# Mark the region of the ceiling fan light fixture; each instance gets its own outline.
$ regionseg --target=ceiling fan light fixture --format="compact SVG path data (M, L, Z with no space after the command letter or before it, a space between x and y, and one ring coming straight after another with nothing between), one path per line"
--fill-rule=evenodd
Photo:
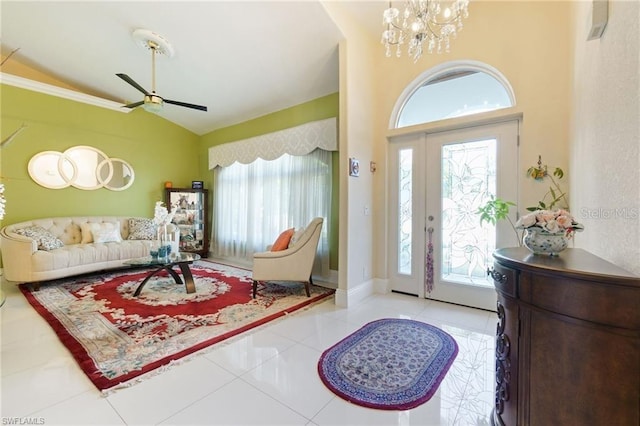
M154 113L160 112L163 108L163 100L161 97L153 95L145 95L144 99L144 103L142 106L146 111Z
M126 108L135 108L141 106L147 111L155 113L160 112L163 108L164 103L180 106L207 112L207 107L205 106L167 99L166 100L156 94L155 73L155 62L156 54L163 54L167 56L171 56L175 53L168 41L161 36L151 31L142 29L138 29L133 32L133 37L139 45L151 51L152 68L151 91L148 91L127 75L123 73L116 73L117 76L136 89L145 95L143 100L125 105Z

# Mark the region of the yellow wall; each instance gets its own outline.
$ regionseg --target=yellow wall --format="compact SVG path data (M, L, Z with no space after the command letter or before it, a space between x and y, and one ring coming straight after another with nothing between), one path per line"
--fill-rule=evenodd
M372 160L378 163L378 171L372 175L367 171L359 178L348 178L345 170L341 170L341 229L346 229L341 237L341 255L340 288L349 296L358 287L376 285L368 282L369 270L374 278L385 279L387 275L387 186L386 171L388 135L403 133L389 130L388 125L394 106L407 86L427 70L444 62L470 60L483 62L501 71L510 82L515 92L517 105L502 112L506 114L521 113L523 118L521 127L519 200L520 206L533 205L547 190L524 176L527 167L536 163L539 153L547 164L563 167L568 173L568 148L571 54L570 38L567 29L570 19L570 2L483 2L471 2L464 29L453 43L449 54L426 54L415 65L410 58L386 58L378 35L366 34L338 2L324 2L325 7L346 37L341 46L340 66L341 70L341 155L343 160L351 156L359 158L365 171ZM363 217L363 208L372 205L373 217Z
M516 96L516 107L503 111L503 115L513 112L522 113L523 117L520 133L520 206L535 205L546 190L546 186L525 177L526 169L537 162L538 154L542 154L545 164L562 167L570 178L569 161L569 107L571 87L571 50L569 34L567 30L570 20L570 2L554 2L524 1L500 2L470 2L468 19L464 21L464 29L452 43L450 53L426 55L416 64L404 55L401 59L384 57L382 45L377 56L377 68L386 89L380 92L381 115L378 130L381 136L387 135L388 122L394 106L404 89L426 70L444 62L470 60L483 62L499 70L510 82Z
M339 47L340 69L340 196L340 239L339 258L340 264L338 290L336 294L336 303L340 306L348 306L350 299L357 299L357 295L351 294L350 290L363 284L370 285L373 274L374 233L373 228L374 202L374 176L369 171L369 161L374 158L374 120L376 113L375 86L372 58L372 47L369 37L337 3L333 2L323 2L324 7L345 36ZM348 172L348 158L354 158L360 161L360 177L349 177ZM370 212L365 215L365 208Z

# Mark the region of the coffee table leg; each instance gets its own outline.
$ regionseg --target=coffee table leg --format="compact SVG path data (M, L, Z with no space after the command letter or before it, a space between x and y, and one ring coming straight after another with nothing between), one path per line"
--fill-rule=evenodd
M193 277L188 264L186 263L180 263L179 266L181 270L184 279L186 291L186 293L193 293L196 291L194 282Z
M164 269L164 267L161 267L151 272L142 282L137 288L135 292L134 293L134 297L137 297L140 293L142 289L146 284L149 280L152 277L156 274Z
M171 275L174 279L177 285L178 284L183 284L182 280L178 274L173 270L172 266L168 266L164 268L171 274Z

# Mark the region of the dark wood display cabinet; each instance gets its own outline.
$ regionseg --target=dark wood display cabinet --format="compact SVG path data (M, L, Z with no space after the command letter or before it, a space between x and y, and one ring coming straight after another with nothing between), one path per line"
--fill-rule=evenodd
M640 426L640 278L582 249L567 249L556 257L534 255L525 248L504 248L494 252L494 267L487 272L492 276L498 296L497 313L495 406L491 417L493 425L546 426Z
M180 228L180 251L196 253L203 257L207 257L209 250L209 240L208 236L209 232L208 221L208 189L177 188L165 188L165 202L171 212L175 212L172 222Z

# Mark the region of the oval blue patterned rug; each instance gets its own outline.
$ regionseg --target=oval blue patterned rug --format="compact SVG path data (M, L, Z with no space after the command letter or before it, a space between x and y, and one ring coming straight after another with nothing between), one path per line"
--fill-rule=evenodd
M436 391L458 353L458 345L451 336L437 327L418 321L403 319L382 319L369 323L325 351L321 356L318 363L318 371L321 379L330 390L347 401L367 407L388 410L405 410L413 408L429 400Z

